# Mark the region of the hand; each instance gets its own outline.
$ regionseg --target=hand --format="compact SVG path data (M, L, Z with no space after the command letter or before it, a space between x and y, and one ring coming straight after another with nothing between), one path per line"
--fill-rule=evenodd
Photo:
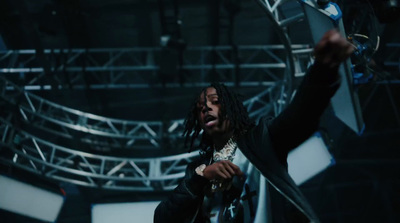
M228 160L224 160L212 164L206 167L203 172L204 177L209 180L213 180L230 179L234 176L242 176L243 174L239 167Z
M340 64L344 61L351 55L354 50L354 46L351 44L343 37L340 34L337 30L328 30L314 48L314 53L316 62L318 62L330 68L338 68Z

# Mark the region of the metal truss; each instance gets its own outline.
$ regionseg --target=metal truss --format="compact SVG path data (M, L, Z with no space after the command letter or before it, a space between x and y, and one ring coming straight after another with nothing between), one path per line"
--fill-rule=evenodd
M20 115L23 120L40 129L71 139L76 138L74 132L83 133L78 137L81 141L97 148L160 148L160 143L162 136L167 134L169 139L175 139L181 136L183 128L183 120L173 120L169 123L141 121L120 120L103 117L69 108L53 103L22 90L46 90L54 88L115 88L176 87L208 86L209 74L212 69L226 85L255 86L264 86L266 89L244 103L252 118L256 120L265 115L276 116L290 100L292 88L292 76L303 76L306 65L310 60L312 49L307 45L291 45L282 27L290 23L289 21L281 21L277 9L284 2L278 1L272 5L268 1L263 5L267 10L269 17L277 26L283 45L248 46L238 46L236 50L232 46L196 47L189 48L183 52L185 60L182 69L187 71L184 83L180 80L173 80L166 83L157 83L151 79L158 79L157 72L161 69L156 60L167 49L161 48L103 49L57 49L40 52L33 50L0 51L0 71L10 80L19 84L22 88L17 87L7 80L0 80L3 89L1 95L3 99L18 106ZM227 71L240 68L242 77L234 77ZM240 64L235 64L230 56L236 52L242 60ZM43 59L48 62L48 66L43 66ZM276 73L270 70L276 68Z
M18 118L38 128L72 139L76 132L82 133L79 138L85 143L107 146L138 148L160 148L160 140L166 129L169 139L179 138L183 129L183 120L174 120L167 124L160 122L132 121L107 118L69 108L51 102L32 94L26 90L74 89L85 88L89 89L176 87L208 86L211 75L218 75L218 80L228 85L251 86L265 86L264 90L244 103L251 117L256 120L265 115L277 116L292 97L292 77L302 76L311 57L312 49L307 45L292 45L286 33L286 26L300 19L302 15L286 18L279 13L278 8L287 1L258 1L273 23L283 45L253 46L239 46L195 47L186 49L183 53L184 62L182 67L172 66L168 68L180 75L169 75L164 66L158 59L162 53L169 53L173 56L176 52L161 48L107 49L57 49L38 52L34 50L14 50L0 52L0 71L5 78L0 78L1 99L16 106L19 113ZM178 180L184 176L185 166L197 156L198 152L162 158L132 159L96 155L64 147L38 137L33 133L15 128L8 120L0 118L0 127L2 138L2 146L12 152L12 157L0 157L1 162L6 163L57 180L85 186L119 190L153 191L158 190L170 190L176 187ZM241 60L239 64L231 58L236 53ZM159 81L161 75L165 75L163 81ZM239 74L232 71L239 69Z
M184 176L186 165L199 155L198 151L190 153L166 157L141 159L135 159L95 155L62 147L36 137L21 130L13 136L13 142L6 142L5 139L10 137L10 130L14 127L4 119L0 119L0 128L2 136L2 148L11 151L13 157L0 157L1 162L18 167L31 172L42 175L52 179L89 187L94 187L107 189L145 191L170 190L176 187L179 180Z
M256 0L256 1L264 11L271 22L281 41L285 47L286 51L287 60L287 64L289 67L289 72L295 74L299 72L299 67L296 67L295 63L298 65L296 54L299 52L296 52L298 49L293 48L291 44L290 38L287 32L287 28L288 26L301 20L304 18L304 14L302 10L299 10L299 13L295 15L285 15L283 10L279 10L287 4L297 3L297 1L289 0ZM311 52L313 49L309 49L306 51ZM297 6L301 9L300 5Z
M231 46L216 46L192 47L182 51L184 60L182 67L175 66L173 56L178 53L171 49L159 48L134 48L112 49L47 49L42 52L34 50L16 50L0 51L0 71L10 80L25 87L26 90L48 90L53 88L60 89L66 88L71 89L89 88L94 89L176 87L207 86L212 75L217 75L219 81L233 83L238 82L240 86L264 85L277 80L275 78L284 79L283 74L287 64L285 56L288 47L281 45L263 45L261 46L239 46L235 49ZM299 51L309 50L309 45L294 45L289 48ZM231 57L235 53L244 60L237 64ZM242 72L239 76L233 77L232 71L239 68ZM271 69L275 70L274 75L271 75Z
M279 9L285 4L290 3L296 2L298 1L290 0L256 0L261 6L262 8L268 12L268 17L273 21L274 21L277 26L280 27L279 31L285 31L284 29L289 25L297 22L304 18L304 13L301 11L300 13L293 15L288 16L284 15L283 11Z
M101 146L127 147L134 148L160 148L159 140L161 140L163 125L160 121L149 122L143 121L132 121L108 118L84 112L66 107L49 101L23 90L4 78L0 78L1 99L6 101L18 107L19 117L29 124L46 131L72 140L74 137L74 132L81 132L80 140L85 143L94 144ZM183 121L181 120L173 120L168 128L169 137L173 138L179 136ZM11 87L14 90L6 90Z
M77 137L75 132L81 133L79 136L80 141L84 143L89 144L94 148L98 147L144 149L156 149L161 147L160 142L163 136L166 134L169 140L175 140L181 138L184 128L183 123L183 119L173 120L168 123L157 121L133 121L109 118L88 113L83 112L54 103L37 96L20 88L4 78L0 78L0 95L1 99L17 107L19 118L37 128L72 140ZM256 120L265 115L276 116L282 110L285 105L285 97L283 88L279 88L279 84L276 84L266 87L266 89L253 97L245 101L244 104L248 111L250 116ZM163 132L166 128L167 132ZM14 90L7 90L9 88Z
M76 148L72 149L60 146L22 130L16 130L14 125L10 121L14 114L9 113L7 119L0 118L0 130L2 146L12 152L12 157L1 157L0 161L56 180L68 182L84 186L120 190L150 191L159 190L172 190L184 175L185 166L197 156L198 152L162 158L130 159L97 155L79 151L86 148ZM152 146L159 145L151 142L159 142L161 130L156 132L154 126L161 129L161 122L129 122L125 120L110 119L78 111L52 103L23 90L13 85L14 92L5 90L11 83L0 77L2 89L2 99L18 106L21 117L33 125L42 125L41 128L46 128L50 131L58 131L53 127L59 124L59 129L63 129L62 134L68 135L71 130L88 132L91 137L99 141L103 138L97 136L107 136L113 139L117 138L116 133L120 133L119 137L131 140L133 147L136 138L146 139ZM274 91L277 86L273 85L244 103L253 118L260 117L268 113L279 113L283 106L282 94ZM169 137L177 137L181 135L183 120L176 120L168 127ZM117 127L125 126L125 131L118 131ZM128 126L136 131L127 131ZM87 120L82 123L83 116ZM47 127L45 123L53 123ZM270 100L277 103L266 102Z

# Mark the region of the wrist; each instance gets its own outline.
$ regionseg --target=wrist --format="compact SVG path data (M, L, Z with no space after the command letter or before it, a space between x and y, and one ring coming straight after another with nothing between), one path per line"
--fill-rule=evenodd
M327 64L323 64L323 63L319 61L315 61L315 62L312 66L308 76L311 82L311 83L320 84L325 84L329 85L335 83L340 80L339 70L339 66L331 67L330 68Z

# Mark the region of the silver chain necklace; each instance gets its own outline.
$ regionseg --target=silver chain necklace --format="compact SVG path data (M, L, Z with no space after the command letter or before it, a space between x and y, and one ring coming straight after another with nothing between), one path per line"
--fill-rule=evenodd
M221 150L217 151L214 147L213 158L214 162L216 162L224 160L229 160L232 162L234 158L237 147L238 147L236 142L234 139L234 137L231 137Z
M228 160L232 162L235 156L236 149L238 148L237 144L233 137L231 137L221 150L217 151L214 146L213 159L213 161L216 162L224 160ZM231 181L217 180L212 180L211 191L214 192L219 191L223 191L228 188L228 189L231 187L232 183Z

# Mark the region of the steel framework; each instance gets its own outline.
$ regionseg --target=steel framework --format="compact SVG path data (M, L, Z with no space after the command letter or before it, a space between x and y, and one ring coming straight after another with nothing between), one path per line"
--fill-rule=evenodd
M178 137L182 131L183 120L172 120L166 128L159 122L134 121L113 119L83 112L54 103L34 95L28 90L71 89L88 88L92 89L113 88L191 87L208 85L211 74L217 74L220 81L228 85L251 86L265 86L264 90L244 103L252 118L257 119L265 115L277 116L292 96L292 78L303 75L311 56L312 49L307 45L292 45L286 31L286 26L303 18L303 13L285 19L277 9L287 1L258 1L277 31L283 45L255 46L239 46L236 50L230 46L202 47L189 48L183 52L185 60L181 72L185 77L173 77L163 82L158 82L160 67L158 59L160 53L166 50L161 48L109 49L56 49L39 52L32 50L13 50L0 52L0 71L5 78L0 79L2 100L17 107L19 114L10 114L8 118L0 118L0 129L2 133L2 146L12 152L12 157L0 157L2 162L54 179L85 186L121 190L151 191L173 189L184 174L184 167L198 154L197 152L169 157L141 159L133 159L95 155L64 147L40 138L29 132L15 128L10 121L13 115L34 126L73 139L73 132L85 133L81 142L103 145L107 141L112 140L111 146L159 148L162 129L167 129L169 138ZM242 61L238 63L229 58L233 50L237 51ZM238 76L232 76L234 68L239 68L241 72ZM211 54L218 56L216 62L211 59Z
M303 61L312 50L309 45L261 45L259 46L238 46L237 51L239 55L243 60L240 64L236 64L229 56L235 49L231 46L215 46L193 47L183 50L184 64L182 70L183 76L174 75L166 76L170 79L160 83L160 59L162 51L174 51L162 48L91 49L47 49L40 52L33 50L16 50L0 51L0 72L10 80L22 86L27 90L49 90L53 88L60 89L80 89L85 88L96 89L173 87L200 87L207 86L210 81L211 75L217 74L217 79L230 85L237 83L241 86L258 86L269 85L279 80L290 81L290 77L284 75L293 75L286 72L287 66L285 55L289 47L291 55L291 62L293 67L293 61ZM239 77L233 77L229 72L237 67L242 71ZM212 62L212 55L217 55L217 62ZM178 68L172 65L171 69L176 73ZM277 71L272 74L271 69L275 69Z
M137 159L96 155L59 146L23 131L15 132L11 123L1 117L0 122L0 127L2 142L2 147L10 150L14 154L10 157L0 157L1 162L38 174L57 180L84 186L120 190L152 191L159 190L170 190L176 187L178 180L184 176L184 171L188 163L198 156L198 151L190 153L166 157L157 158ZM12 143L6 140L12 138Z
M74 132L81 132L80 141L84 143L89 144L93 147L99 146L103 147L105 146L122 148L141 149L153 149L160 148L160 142L164 134L163 129L167 129L168 138L173 141L181 137L183 130L183 119L173 120L168 123L157 121L133 121L109 118L80 111L57 104L44 99L22 89L3 78L0 78L0 95L1 99L17 107L19 112L18 117L22 118L25 122L37 128L53 134L67 138L71 140L74 138ZM285 104L283 90L279 91L278 84L269 86L263 91L243 103L248 110L250 116L256 120L265 115L277 115L281 110Z

